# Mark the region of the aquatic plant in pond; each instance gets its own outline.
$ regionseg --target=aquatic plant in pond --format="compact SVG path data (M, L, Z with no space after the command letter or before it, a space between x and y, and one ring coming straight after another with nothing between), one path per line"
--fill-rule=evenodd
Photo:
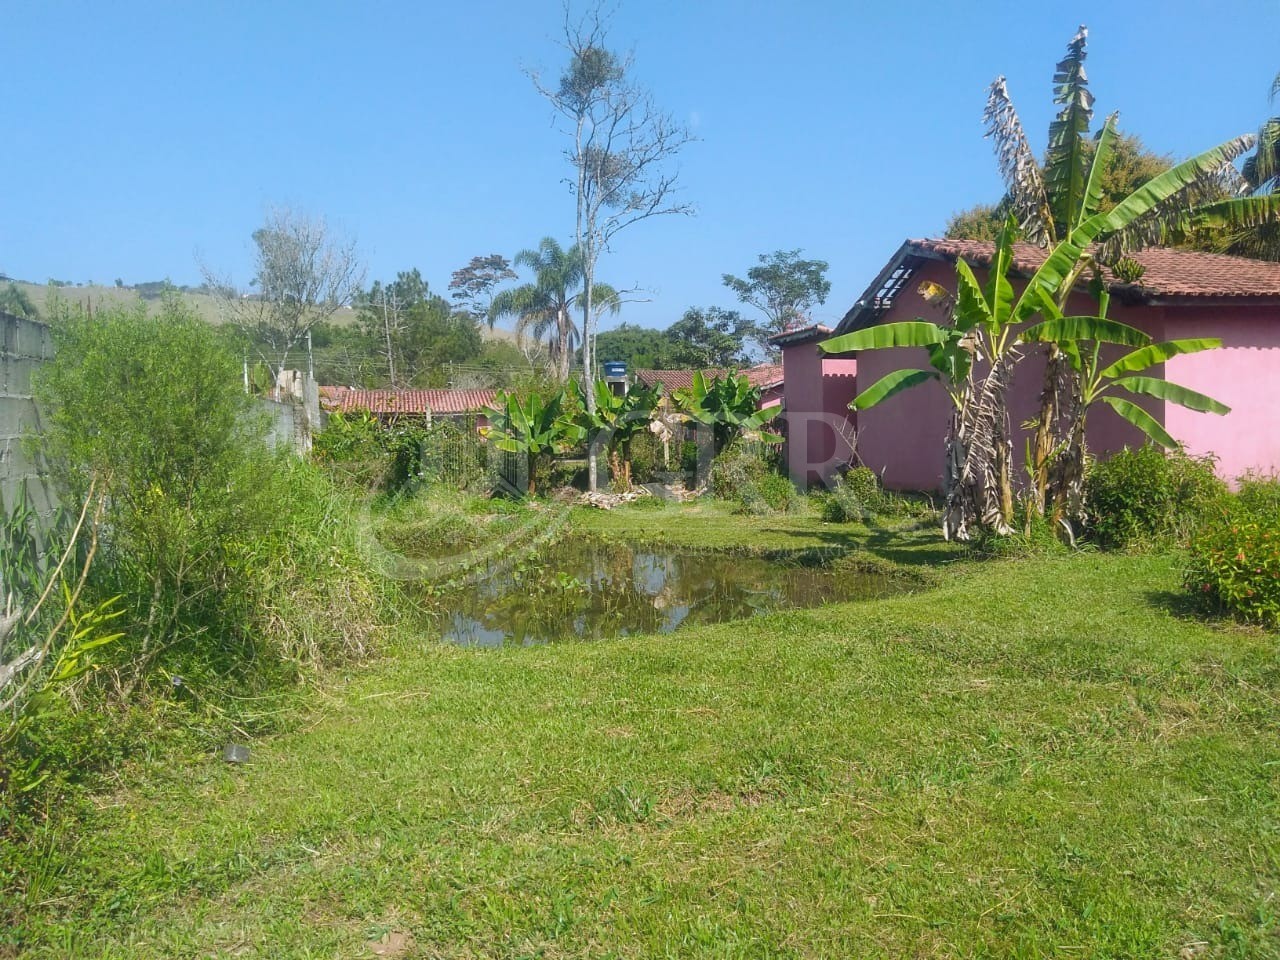
M657 547L573 541L558 545L538 560L492 569L488 578L444 600L443 638L464 645L498 646L507 643L531 644L572 638L595 639L642 633L668 633L685 624L724 622L782 609L816 607L827 603L883 597L904 590L906 582L888 575L860 570L838 563L820 564Z

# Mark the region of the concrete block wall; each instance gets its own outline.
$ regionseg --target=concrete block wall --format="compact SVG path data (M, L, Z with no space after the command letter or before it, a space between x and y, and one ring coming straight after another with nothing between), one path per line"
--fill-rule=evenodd
M41 515L50 515L55 507L52 489L38 454L29 450L24 438L40 431L41 420L32 396L33 375L40 365L52 358L53 348L49 329L46 325L0 312L0 505L10 505L25 479L30 502Z

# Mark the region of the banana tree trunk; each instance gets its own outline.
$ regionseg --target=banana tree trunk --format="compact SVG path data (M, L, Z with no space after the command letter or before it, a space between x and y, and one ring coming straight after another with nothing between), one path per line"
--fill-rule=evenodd
M1065 358L1056 344L1051 344L1047 356L1036 431L1033 448L1033 476L1034 480L1032 509L1043 516L1050 502L1050 479L1052 454L1057 445L1053 430L1059 418L1059 391Z
M1085 426L1086 418L1078 411L1073 419L1069 434L1055 462L1050 489L1052 518L1055 527L1063 526L1073 541L1075 537L1074 526L1084 521L1084 483L1087 454Z
M946 444L946 462L944 472L944 488L943 533L946 540L966 541L970 538L969 521L976 514L971 489L965 481L965 466L968 456L966 437L965 417L962 410L955 410L952 414Z

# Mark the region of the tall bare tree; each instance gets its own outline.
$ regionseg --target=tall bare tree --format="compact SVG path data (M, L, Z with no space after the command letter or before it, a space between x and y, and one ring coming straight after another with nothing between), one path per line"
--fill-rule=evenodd
M575 240L583 259L582 329L584 377L589 382L586 394L589 412L594 414L594 339L598 312L593 302L597 261L618 232L641 220L660 215L693 213L691 206L675 197L677 174L670 163L682 147L694 139L687 128L657 107L650 94L631 79L632 57L618 55L608 49L605 18L599 6L576 20L566 5L563 31L569 62L554 86L548 85L536 73L531 76L538 91L551 103L571 144L567 153L573 172L569 181L576 199ZM588 451L590 489L595 490L597 480L597 452L592 444Z
M253 340L263 357L277 372L286 364L289 351L305 340L313 327L352 303L364 280L364 270L353 240L337 235L322 218L310 216L287 207L270 208L263 225L252 234L255 247L255 272L248 291L239 289L229 277L219 277L202 264L205 282L214 290L227 317Z

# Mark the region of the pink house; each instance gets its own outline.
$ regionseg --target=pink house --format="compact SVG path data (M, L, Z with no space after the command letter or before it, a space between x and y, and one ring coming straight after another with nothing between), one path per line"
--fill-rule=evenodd
M783 375L781 423L786 437L785 456L792 479L802 486L826 482L834 472L850 460L853 439L857 426L857 416L848 408L857 391L857 359L825 356L817 345L833 335L831 328L815 324L786 331L771 338L771 343L782 350Z
M1132 255L1146 269L1138 283L1124 283L1112 277L1112 317L1162 340L1212 336L1224 341L1221 349L1177 357L1151 371L1220 400L1232 408L1226 417L1198 413L1151 398L1143 405L1191 454L1216 456L1220 475L1231 479L1247 471L1280 473L1280 305L1280 264L1206 253L1157 248ZM983 282L994 245L977 241L917 240L904 243L833 332L813 327L780 335L775 341L783 350L785 411L789 421L788 462L794 479L801 482L828 481L842 461L826 455L828 441L812 438L856 430L857 459L877 472L889 488L934 490L941 486L943 445L950 405L941 386L931 382L855 415L847 410L848 399L895 368L928 366L922 349L869 350L856 357L825 357L816 345L829 337L880 323L940 316L916 291L924 280L955 289L955 259L963 257ZM1091 412L1088 433L1090 451L1102 455L1144 442L1141 433L1104 406ZM1009 400L1014 426L1034 416L1038 407L1043 355L1040 351L1019 364ZM1039 247L1021 244L1015 247L1015 273L1025 278L1046 256ZM1068 312L1094 313L1093 301L1082 292ZM1016 469L1021 476L1022 442L1015 440ZM798 423L806 422L803 445L795 444Z

